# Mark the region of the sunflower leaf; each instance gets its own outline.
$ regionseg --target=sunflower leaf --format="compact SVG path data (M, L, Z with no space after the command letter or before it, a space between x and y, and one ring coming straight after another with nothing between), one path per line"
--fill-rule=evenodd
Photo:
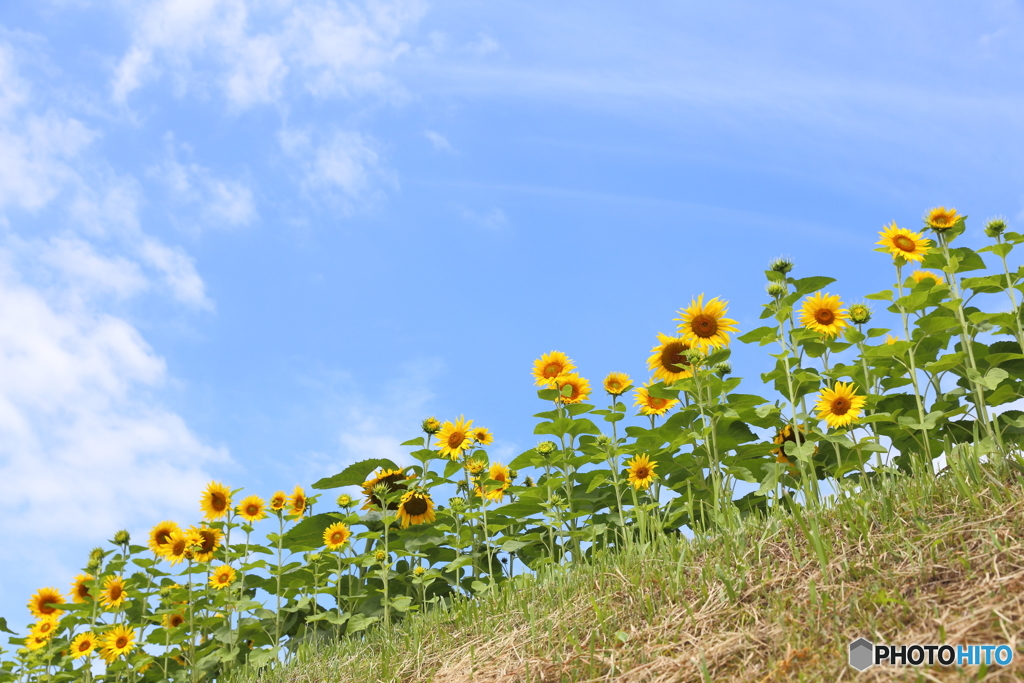
M837 279L823 276L812 276L795 280L793 283L795 290L795 294L802 296L818 291L830 284L836 281Z
M343 516L336 513L322 513L305 519L290 530L282 537L282 546L287 549L294 550L309 548L314 549L324 546L323 534L327 527L343 518Z
M7 622L5 618L0 617L0 631L8 633L13 635L17 635L16 633L8 628Z
M323 478L312 484L312 489L331 489L345 486L362 485L367 479L371 472L378 468L399 469L397 465L388 459L368 459L354 463L338 474L331 477Z

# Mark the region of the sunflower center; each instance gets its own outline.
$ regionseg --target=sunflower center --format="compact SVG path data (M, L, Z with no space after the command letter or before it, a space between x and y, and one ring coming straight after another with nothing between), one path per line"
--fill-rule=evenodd
M848 400L842 397L836 397L831 404L831 414L839 416L846 414L850 408L850 404Z
M466 437L466 433L459 431L454 431L448 438L447 443L449 448L455 449L461 446Z
M634 474L635 478L641 480L646 479L650 475L650 471L648 467L644 466L638 466L635 470Z
M330 540L332 545L337 545L343 543L345 540L345 534L340 531L336 531L331 535Z
M118 650L126 647L128 643L128 638L124 636L120 636L116 639L115 646Z
M406 501L403 508L406 513L411 516L418 516L426 513L428 505L426 500L417 496L415 496Z
M703 338L709 338L715 335L718 329L718 322L715 317L707 314L700 314L691 319L691 329L696 336Z
M546 378L554 378L563 373L563 366L559 363L553 362L546 365L543 370L543 376Z
M158 545L166 545L170 537L170 531L160 531L156 536L156 541Z
M916 247L916 243L911 239L904 235L898 235L893 238L893 244L902 251L910 253L915 251Z
M827 308L821 308L814 312L815 319L819 324L826 325L831 325L835 320L835 315L833 311Z
M87 640L83 640L79 645L78 650L80 652L85 652L91 648L91 642Z
M668 400L664 398L654 397L649 397L649 404L651 408L657 409L661 409L667 404Z
M211 507L217 512L221 512L225 510L227 506L227 502L226 497L222 494L217 492L211 493L210 503Z
M111 587L110 592L110 597L111 601L116 601L120 599L123 593L121 586L115 584Z
M250 504L246 509L246 514L251 517L257 516L259 512L259 507L254 504Z
M219 583L223 584L227 584L229 581L229 577L226 573L222 573L218 578Z
M609 382L609 388L613 390L617 390L621 389L621 385L617 380L613 380Z
M661 356L661 363L663 368L672 373L678 373L683 371L682 366L687 366L691 365L684 352L690 348L681 342L674 342L665 346Z
M208 532L201 532L202 539L201 552L206 553L212 552L215 546L215 538L213 534Z

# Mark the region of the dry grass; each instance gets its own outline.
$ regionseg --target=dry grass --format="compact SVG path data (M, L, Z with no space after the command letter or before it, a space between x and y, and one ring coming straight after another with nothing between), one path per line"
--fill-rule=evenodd
M456 610L416 616L389 632L375 631L360 641L306 648L290 666L242 679L303 683L388 681L450 683L574 682L769 681L857 680L998 681L1024 680L1024 495L1018 475L993 469L966 488L951 475L933 479L904 478L875 485L820 514L818 521L827 559L824 567L798 522L788 515L748 523L738 534L695 541L663 540L597 559L593 564L522 579L472 604L457 605ZM1009 667L874 667L860 674L846 664L848 642L863 636L876 643L1009 644L1016 654Z

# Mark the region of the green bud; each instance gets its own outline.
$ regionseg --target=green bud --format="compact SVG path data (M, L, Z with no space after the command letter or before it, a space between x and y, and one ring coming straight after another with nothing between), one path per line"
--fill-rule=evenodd
M442 426L439 420L435 417L432 416L422 420L421 427L426 434L431 435L435 435L440 431Z
M553 453L557 448L556 444L550 441L545 441L538 444L536 448L537 453L543 456L547 456Z
M787 294L788 290L787 286L783 283L775 281L771 281L766 284L766 290L769 296L775 299L781 298Z
M789 273L794 267L793 261L787 257L781 257L781 256L770 261L769 268L771 270L780 273L784 275Z
M417 577L422 577L426 573L426 569L422 566L418 566L413 569L413 574Z
M714 366L713 371L717 374L722 377L732 373L732 367L730 362L724 361Z
M464 509L466 504L466 500L461 497L454 497L449 500L449 505L453 511L460 511Z
M989 220L984 229L986 236L994 239L1003 233L1007 227L1005 220L996 218L996 219Z
M533 478L529 476L525 478L524 482L524 486L529 487L534 487L536 486L535 482Z
M339 507L346 508L351 507L353 503L352 497L348 494L342 494L337 497L336 503Z
M850 318L855 324L862 325L870 321L872 314L871 309L866 304L858 303L850 306L848 313Z
M383 550L378 549L374 553L374 559L378 562L383 563L387 558L387 553Z
M126 530L119 530L115 535L113 541L114 544L127 546L130 542L130 533Z

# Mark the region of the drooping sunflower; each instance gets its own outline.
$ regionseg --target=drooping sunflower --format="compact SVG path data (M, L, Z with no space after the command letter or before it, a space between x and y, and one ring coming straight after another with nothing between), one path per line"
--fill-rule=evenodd
M470 433L473 421L471 420L466 421L464 416L460 416L455 423L446 420L437 436L435 447L439 448L439 456L456 460L474 444Z
M923 257L928 253L931 241L923 238L923 232L914 232L905 228L899 228L894 221L879 233L881 240L877 244L889 249L890 253L893 257L901 257L909 261L922 261Z
M100 654L108 664L113 662L117 657L129 654L134 647L135 633L134 629L124 625L118 625L113 627L103 635L100 643L101 647Z
M55 588L41 588L31 597L27 607L34 616L39 617L55 614L59 616L64 612L55 605L61 605L65 602L61 593Z
M303 489L300 485L296 485L291 496L289 497L290 511L291 516L300 517L306 512L307 500Z
M626 463L628 470L628 478L629 482L636 490L648 488L658 476L653 470L657 467L657 463L652 463L646 453L635 456L636 457Z
M185 622L185 617L183 613L179 612L173 612L164 614L162 621L164 628L171 629L176 628Z
M724 317L727 312L727 303L715 297L704 304L704 293L695 300L691 300L691 305L680 312L678 331L684 341L694 348L704 351L710 348L719 348L729 344L729 332L737 332L736 321Z
M181 529L175 522L167 520L159 523L153 527L150 531L148 542L149 548L154 555L161 558L165 555L171 532Z
M943 232L953 227L959 222L967 217L959 215L955 208L946 209L945 207L941 206L929 210L925 215L924 220L927 226L938 232Z
M213 570L209 579L209 585L215 589L220 590L229 586L234 582L236 574L235 570L230 565L222 565Z
M912 279L917 283L927 280L931 281L935 284L944 284L944 279L932 271L914 270L911 275Z
M397 516L401 523L402 528L406 528L410 525L435 522L436 517L434 510L434 504L429 494L421 490L411 490L404 494L401 499L398 508Z
M415 474L408 476L400 469L384 469L362 484L363 492L367 499L362 509L381 509L383 501L374 494L373 488L382 483L386 485L390 494L400 490L404 491L408 488L404 482L415 478ZM397 502L390 502L388 506L389 510L395 510L399 507Z
M348 526L342 522L336 522L325 529L323 536L324 543L327 549L331 551L339 550L344 546L351 536L351 532Z
M611 395L616 397L621 395L627 391L631 385L631 379L627 374L618 372L610 372L603 382L603 385L606 392Z
M492 462L488 474L488 478L495 481L500 482L500 486L490 491L485 494L482 486L479 482L475 488L476 495L497 502L501 502L505 492L511 484L511 477L509 469L504 465L499 462Z
M792 442L799 446L805 441L805 435L806 425L802 425L797 431L795 435L791 424L787 424L778 430L773 441L779 447L770 451L776 455L776 462L784 464L791 464L791 461L784 452L786 442ZM816 455L819 447L815 446L814 454Z
M228 516L231 505L230 490L219 482L210 482L201 497L200 502L201 509L204 514L204 519L212 521Z
M493 435L486 427L474 427L469 433L474 442L483 446L490 445L493 441Z
M678 403L678 400L651 396L649 392L649 388L654 382L648 382L642 387L634 389L635 397L634 405L639 406L640 413L644 415L664 415Z
M242 500L237 509L239 516L248 523L251 524L266 518L267 515L263 499L256 495L250 495Z
M84 632L75 637L70 646L71 658L76 659L90 655L96 647L96 638L92 632Z
M270 508L275 511L282 511L287 504L288 496L284 491L277 491L272 495L270 502Z
M30 628L30 633L48 639L52 638L56 632L58 627L60 618L56 615L48 615L39 618Z
M848 326L848 315L846 310L842 308L842 303L838 295L829 295L818 292L804 300L801 312L800 322L806 327L826 336L832 337L838 334L843 328Z
M114 609L118 608L127 600L128 596L123 579L120 576L110 575L103 580L103 587L99 595L100 603L106 608Z
M560 393L560 400L565 404L572 404L579 403L587 399L591 391L591 388L588 380L579 376L577 373L569 373L558 378L557 383Z
M78 574L72 583L72 588L70 595L74 603L84 603L92 599L89 586L89 582L93 581L96 578L90 574Z
M201 539L199 547L194 550L194 559L196 562L205 563L212 560L215 552L221 545L221 540L224 534L218 529L205 526L196 527L192 526L188 531L198 536Z
M682 337L674 338L658 333L659 344L653 347L647 362L648 369L653 370L653 378L663 380L668 384L680 379L692 376L692 369L687 353L692 347Z
M575 365L564 353L557 351L553 351L542 355L540 359L534 361L533 375L538 386L543 386L550 387L555 380L563 375L567 374L575 369Z
M816 407L818 419L825 419L829 427L835 428L844 427L857 420L866 402L866 397L857 395L852 384L837 382L833 389L823 389Z

